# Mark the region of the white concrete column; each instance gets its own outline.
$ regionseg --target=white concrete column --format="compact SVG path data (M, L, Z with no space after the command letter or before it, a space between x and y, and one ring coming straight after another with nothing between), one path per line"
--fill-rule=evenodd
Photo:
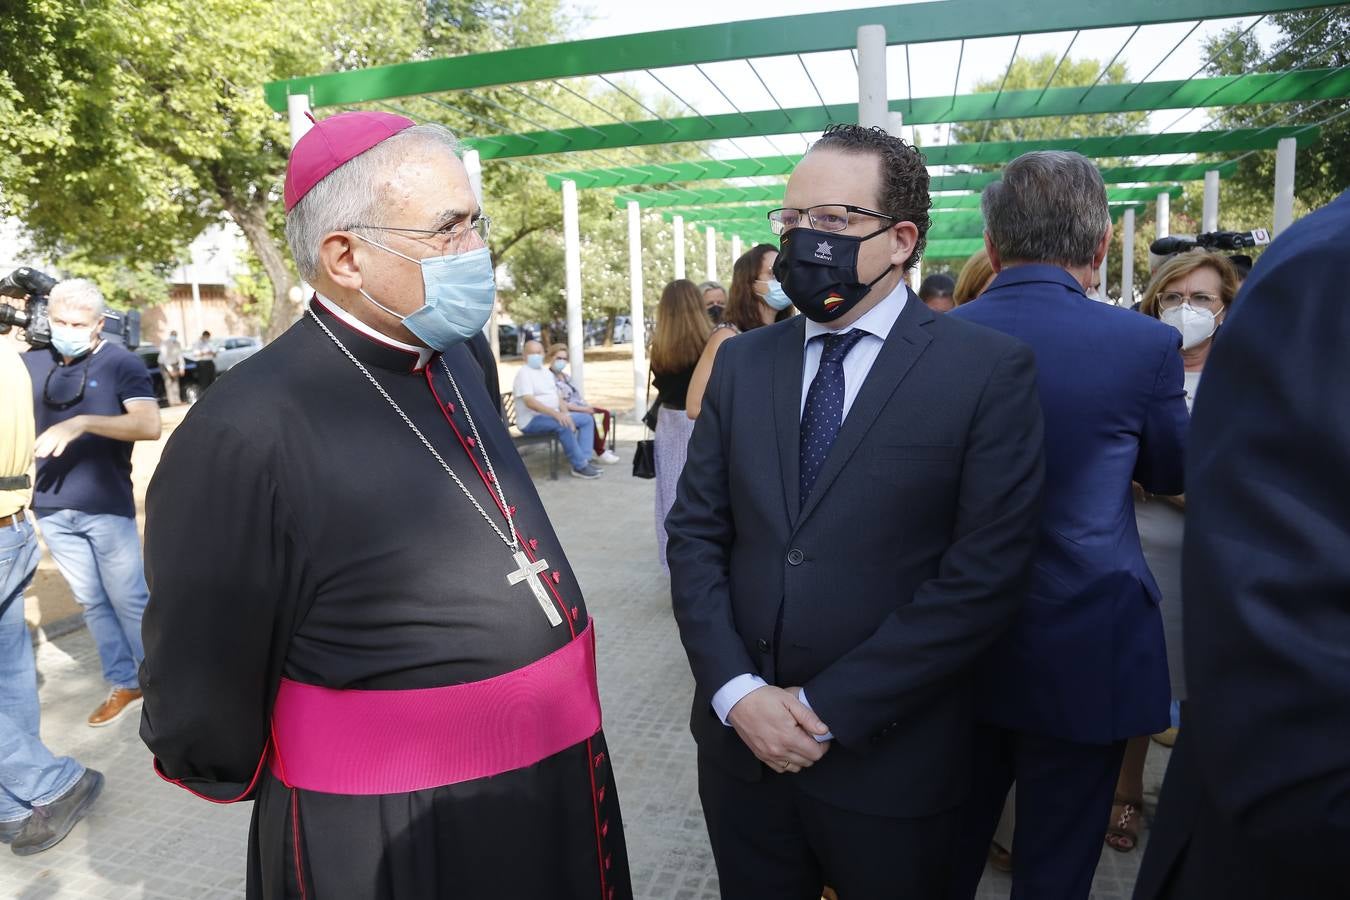
M1121 289L1120 304L1127 307L1132 306L1134 302L1133 289L1133 272L1135 225L1135 211L1132 207L1125 211L1123 215Z
M1278 141L1275 172L1273 222L1272 237L1276 237L1293 222L1294 179L1297 142L1295 138L1283 138Z
M1170 195L1166 192L1162 192L1157 195L1156 206L1156 230L1155 239L1163 238L1170 236Z
M674 279L685 279L685 233L684 220L682 216L674 216L672 220L674 247Z
M646 410L645 404L647 369L645 351L644 291L642 265L641 213L638 202L631 201L627 203L630 264L630 317L632 336L632 365L634 397L633 421L640 421Z
M734 273L734 264L742 256L742 238L737 234L732 236L731 247L731 264L732 270Z
M922 283L923 275L923 271L922 260L918 260L910 271L910 275L909 282L912 287L913 291L917 294Z
M1104 255L1098 270L1099 292L1099 297L1109 302L1107 291L1108 261L1109 253Z
M887 111L887 124L886 129L889 134L895 137L905 139L904 128L904 118L903 113L891 111ZM912 142L912 133L913 129L911 127L911 144Z
M1202 214L1202 232L1206 233L1218 230L1220 174L1216 169L1205 172Z
M564 239L565 247L565 280L566 314L568 334L568 348L572 371L571 379L578 392L584 393L584 340L582 316L582 293L578 203L576 183L571 180L565 180L562 185Z
M462 160L468 175L469 180L476 199L481 206L483 202L482 183L482 164L479 152L474 149L468 149L463 152Z
M887 38L885 25L863 25L857 29L858 71L858 123L866 127L877 126L884 128L889 127L886 67L886 44Z
M287 107L291 146L293 147L308 131L314 124L309 117L310 109L309 98L307 94L290 94L287 98Z
M290 94L287 98L287 107L290 138L292 147L312 128L314 123L310 117L310 102L307 94ZM194 315L201 319L200 300L195 279L193 283L194 297ZM312 291L311 286L301 277L298 282L302 298L308 298Z
M708 281L717 281L716 252L716 230L709 225L706 229L706 256L705 279Z

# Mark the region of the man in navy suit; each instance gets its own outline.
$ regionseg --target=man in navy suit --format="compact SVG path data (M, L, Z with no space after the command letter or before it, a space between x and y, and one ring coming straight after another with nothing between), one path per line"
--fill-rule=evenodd
M1287 229L1261 256L1227 318L1207 365L1193 420L1183 578L1188 700L1135 894L1136 900L1266 899L1341 900L1350 896L1350 871L1344 859L1350 844L1350 466L1350 307L1346 301L1345 249L1350 240L1350 191Z
M1161 731L1168 725L1169 685L1157 587L1142 556L1131 500L1132 479L1154 494L1182 492L1186 419L1178 332L1167 324L1085 297L1110 240L1110 222L1104 186L1096 167L1078 153L1028 153L1007 165L1001 180L987 187L982 200L986 247L997 277L980 298L948 314L1015 336L1034 348L1045 420L1046 472L1045 504L1030 583L1018 618L984 660L975 789L967 810L960 873L952 898L973 898L1005 796L1017 784L1012 897L1045 900L1087 899L1100 854L1126 738Z
M938 897L951 874L951 845L970 781L973 725L972 666L1016 614L1034 541L1043 477L1043 435L1031 350L997 332L934 315L900 280L921 254L929 220L928 174L916 149L880 130L846 124L828 130L793 171L784 207L769 216L783 243L774 273L801 316L730 339L719 351L667 527L674 610L696 683L690 726L698 743L700 792L724 899L818 900L826 882L847 898Z

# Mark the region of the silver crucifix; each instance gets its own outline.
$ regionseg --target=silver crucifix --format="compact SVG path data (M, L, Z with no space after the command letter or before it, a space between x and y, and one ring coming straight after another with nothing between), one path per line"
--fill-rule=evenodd
M532 563L523 551L516 551L512 556L519 568L507 575L508 583L514 586L525 580L528 583L551 625L555 627L562 623L562 618L556 606L548 596L537 576L548 568L547 560L541 558Z

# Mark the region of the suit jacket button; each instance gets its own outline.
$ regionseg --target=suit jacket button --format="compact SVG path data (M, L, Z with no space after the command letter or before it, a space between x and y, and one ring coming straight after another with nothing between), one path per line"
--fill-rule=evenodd
M764 639L759 639L756 643L757 650L762 653L766 653L770 651L771 645L769 641Z
M794 548L787 553L787 560L790 565L797 566L801 564L804 560L804 554L800 549Z

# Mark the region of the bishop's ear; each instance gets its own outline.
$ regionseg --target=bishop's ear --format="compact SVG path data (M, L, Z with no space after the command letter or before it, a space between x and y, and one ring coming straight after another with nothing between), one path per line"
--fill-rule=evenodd
M350 234L345 232L330 232L322 241L319 254L319 274L321 278L325 277L335 285L346 290L355 291L362 287L363 283L360 265L355 252L355 242Z

